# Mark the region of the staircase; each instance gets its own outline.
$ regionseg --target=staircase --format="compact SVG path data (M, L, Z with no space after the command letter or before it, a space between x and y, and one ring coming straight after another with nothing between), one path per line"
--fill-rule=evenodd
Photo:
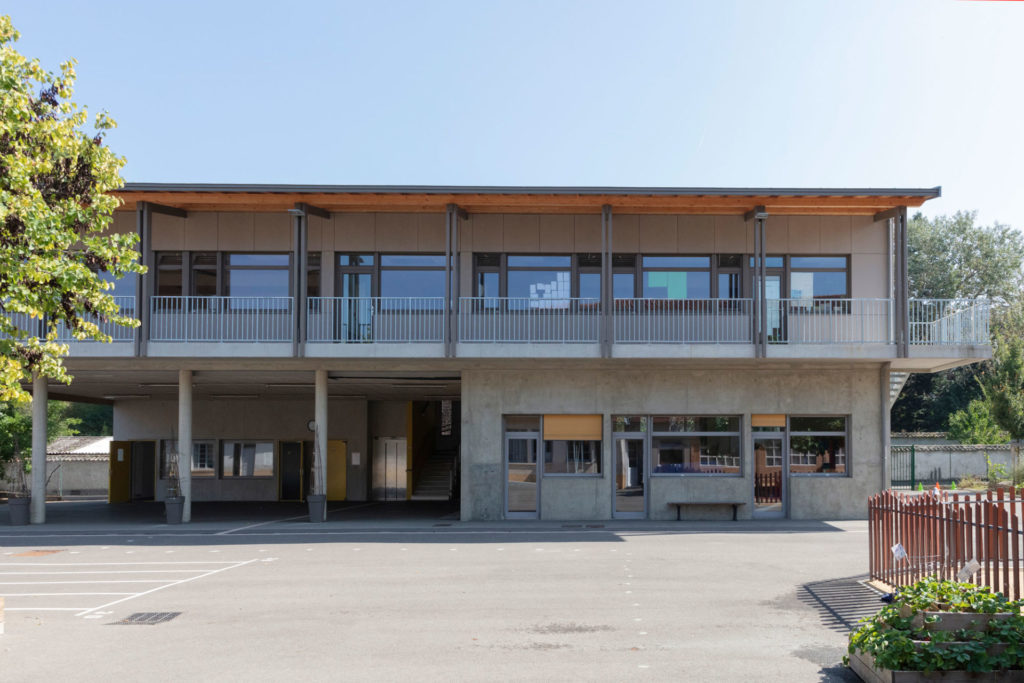
M890 383L889 402L889 406L891 409L899 396L902 389L911 373L900 371L890 371L889 378Z
M456 451L435 451L422 466L416 481L411 499L423 501L447 501L451 499L453 493L451 488L454 484L454 469L456 465Z

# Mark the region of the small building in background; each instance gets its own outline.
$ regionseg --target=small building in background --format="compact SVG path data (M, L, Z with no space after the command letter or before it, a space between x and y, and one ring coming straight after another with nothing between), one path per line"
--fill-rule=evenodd
M67 436L54 439L47 447L47 496L55 495L60 497L93 495L106 497L109 486L109 455L112 436Z

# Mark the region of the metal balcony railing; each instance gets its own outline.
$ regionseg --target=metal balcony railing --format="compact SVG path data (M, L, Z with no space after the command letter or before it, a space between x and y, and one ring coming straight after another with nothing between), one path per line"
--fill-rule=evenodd
M83 315L83 319L96 324L101 332L111 337L111 342L133 342L135 338L136 328L121 326L109 321L101 321L97 316ZM10 313L6 316L20 329L33 336L42 337L46 334L44 320L37 318L33 318L23 313ZM136 317L136 301L134 296L113 296L122 316ZM63 343L95 343L94 339L76 339L69 328L63 323L58 323L57 328L57 334L56 341Z
M893 344L892 309L892 300L883 298L787 298L783 299L769 299L766 306L768 338L769 343L783 344Z
M946 345L986 345L990 343L990 320L991 306L989 301L980 299L910 299L909 304L909 344L914 345L941 346Z
M717 344L752 344L753 326L753 301L749 299L668 299L636 298L632 299L615 299L613 313L614 341L618 343L633 344L706 343Z
M288 342L292 340L295 326L293 298L289 297L234 297L224 296L210 297L194 296L180 297L156 296L151 299L150 338L153 342Z
M412 343L444 341L445 301L444 297L372 297L344 298L312 297L308 300L307 313L307 340L311 343Z
M586 298L520 298L498 297L464 297L459 299L458 326L458 341L470 343L598 343L600 335L600 303L598 299Z

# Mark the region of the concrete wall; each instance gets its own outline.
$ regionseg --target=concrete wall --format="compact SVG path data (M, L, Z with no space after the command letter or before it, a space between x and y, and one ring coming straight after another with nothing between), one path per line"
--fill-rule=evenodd
M205 400L196 396L193 407L193 440L198 441L220 439L246 439L266 441L311 441L313 436L306 425L313 417L313 400L292 399L282 400ZM346 441L348 445L347 496L349 500L366 500L369 473L367 419L367 402L363 400L330 400L328 406L328 439ZM114 440L155 440L176 438L177 428L177 401L126 401L114 402ZM278 479L219 479L193 478L194 500L278 500ZM157 482L157 498L162 499L166 484L162 480ZM353 465L353 453L360 453L360 465Z
M950 445L946 446L938 445L916 446L914 450L914 461L915 479L923 483L925 488L929 488L937 482L946 485L953 481L958 481L969 476L984 478L988 477L988 459L992 464L1004 467L1007 475L1012 474L1014 465L1010 444L1000 445ZM910 445L892 447L893 458L910 458Z
M109 463L105 460L63 460L51 455L47 462L47 494L53 495L62 494L66 496L74 494L106 494L109 486ZM15 478L13 463L8 463L0 480L0 489L6 489Z
M482 520L501 519L504 511L503 414L571 413L604 415L602 475L598 478L547 477L541 481L541 519L610 519L613 490L611 414L726 414L743 416L744 477L681 476L651 476L648 491L649 514L652 519L675 519L675 511L667 502L726 499L749 500L740 515L751 517L753 456L749 428L750 413L819 414L844 414L849 416L849 477L795 476L789 479L790 517L797 519L842 519L867 517L866 498L881 489L882 470L881 377L877 367L869 366L861 370L818 370L806 372L757 370L631 371L464 371L462 382L462 518ZM694 509L697 516L731 516L731 509Z

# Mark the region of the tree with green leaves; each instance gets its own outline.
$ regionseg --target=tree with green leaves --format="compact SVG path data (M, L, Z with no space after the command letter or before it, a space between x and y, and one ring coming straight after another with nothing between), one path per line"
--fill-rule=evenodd
M1008 226L997 223L990 226L975 225L976 212L959 211L951 216L941 216L929 219L918 213L909 221L909 251L908 272L911 298L990 298L999 305L993 309L993 332L1012 326L1023 328L1012 313L1019 304L1024 283L1024 235ZM949 416L968 409L970 402L984 398L977 378L985 364L981 364L956 368L938 373L915 373L909 378L892 410L892 427L894 431L946 431L949 427Z
M1001 444L1009 442L1009 436L999 425L992 416L988 401L984 399L975 399L970 402L966 409L960 410L949 416L947 437L962 444Z
M993 419L1012 439L1015 465L1019 463L1020 448L1021 442L1024 438L1024 337L1018 334L1002 331L996 334L992 359L980 376L979 380Z
M58 330L65 328L77 339L109 340L96 323L108 321L125 326L138 325L134 319L122 315L109 291L111 285L99 275L103 270L115 279L144 270L137 262L136 234L106 234L120 200L110 192L124 186L119 172L125 162L104 144L104 134L116 125L104 112L94 118L91 131L87 131L88 111L71 101L75 81L74 60L61 63L59 73L46 72L37 60L26 58L14 48L19 36L8 16L0 16L0 401L26 402L30 397L21 385L36 374L68 384L71 379L62 364L68 346L57 342Z
M951 216L940 216L930 219L917 212L908 223L908 272L911 298L935 298L944 299L985 297L999 302L1012 300L1020 296L1024 285L1024 234L998 222L990 226L975 225L976 212L959 211Z
M10 401L0 403L0 480L8 469L4 464L16 459L21 460L23 467L31 448L32 426L31 408L28 404ZM52 401L47 403L47 440L49 441L60 436L72 436L77 434L78 420L68 416L69 404L58 401Z

